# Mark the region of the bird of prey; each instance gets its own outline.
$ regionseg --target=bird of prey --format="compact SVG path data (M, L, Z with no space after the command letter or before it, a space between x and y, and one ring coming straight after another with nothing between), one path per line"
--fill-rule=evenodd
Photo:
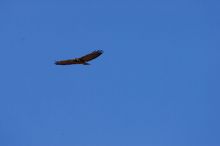
M56 61L55 64L58 65L66 65L79 64L86 65L90 65L88 62L100 56L103 52L102 50L97 50L95 51L94 51L86 55L79 58L76 58L65 60Z

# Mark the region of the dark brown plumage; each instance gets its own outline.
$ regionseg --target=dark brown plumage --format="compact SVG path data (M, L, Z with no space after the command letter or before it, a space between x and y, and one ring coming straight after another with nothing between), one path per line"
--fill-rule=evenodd
M77 58L65 60L56 61L55 64L58 65L67 65L78 64L89 65L89 63L87 63L87 62L92 60L96 58L102 54L104 52L101 50L96 50L98 51L94 51L86 55L79 58Z

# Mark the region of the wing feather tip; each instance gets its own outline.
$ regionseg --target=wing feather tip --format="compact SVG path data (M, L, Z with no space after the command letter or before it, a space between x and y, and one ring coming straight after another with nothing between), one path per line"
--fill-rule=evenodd
M60 65L62 64L58 61L55 61L54 64L56 65Z
M96 50L95 52L102 54L105 52L102 50Z

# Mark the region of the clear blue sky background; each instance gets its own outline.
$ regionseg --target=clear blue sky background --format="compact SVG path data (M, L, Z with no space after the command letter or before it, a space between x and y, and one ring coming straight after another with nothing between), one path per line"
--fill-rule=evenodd
M141 1L129 0L125 1L85 0L38 0L34 1L24 0L0 0L0 7L0 146L7 146L220 146L220 68L220 2L216 0L149 0ZM60 59L67 59L83 55L96 49L101 49L105 51L104 55L93 61L91 66L54 66L54 61Z

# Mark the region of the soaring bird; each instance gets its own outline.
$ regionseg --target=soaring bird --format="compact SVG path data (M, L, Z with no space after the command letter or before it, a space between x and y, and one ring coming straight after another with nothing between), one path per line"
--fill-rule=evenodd
M102 54L103 54L103 51L101 50L98 50L94 51L86 55L79 58L76 58L65 60L56 61L55 64L58 65L68 65L77 64L90 65L88 62L98 57Z

